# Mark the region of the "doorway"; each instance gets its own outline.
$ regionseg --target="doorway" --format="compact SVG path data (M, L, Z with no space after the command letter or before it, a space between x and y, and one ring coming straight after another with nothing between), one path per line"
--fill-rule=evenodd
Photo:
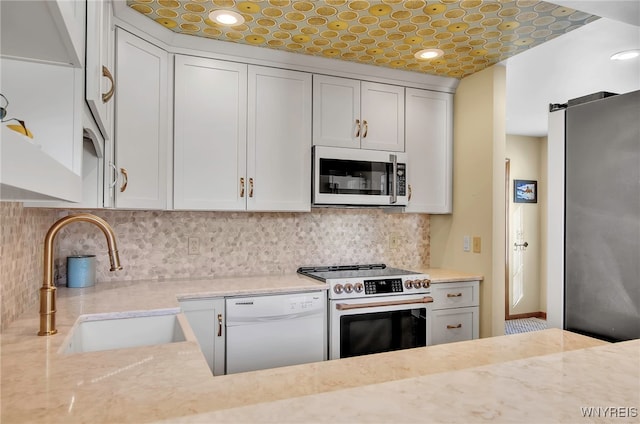
M546 328L546 317L544 297L541 263L541 203L543 199L538 193L543 173L541 167L542 145L540 137L507 136L505 167L505 247L505 291L504 302L505 334L537 330ZM523 180L529 182L534 192L530 199L519 195L517 203L514 194L514 180L518 180L519 187Z

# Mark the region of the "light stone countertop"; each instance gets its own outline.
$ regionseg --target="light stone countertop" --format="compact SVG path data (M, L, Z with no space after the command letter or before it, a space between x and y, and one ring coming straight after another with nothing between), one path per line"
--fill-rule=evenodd
M185 281L106 283L85 289L59 289L57 318L59 334L48 337L36 337L39 319L37 309L13 323L2 333L1 422L14 423L30 422L71 423L77 422L108 423L174 421L196 422L317 421L353 422L370 421L407 421L411 410L419 403L425 404L414 413L421 413L429 406L450 404L471 389L477 399L452 408L469 422L482 418L473 414L484 395L494 400L492 411L516 413L500 396L515 393L530 403L535 399L553 404L563 399L557 394L572 389L559 378L566 374L569 383L579 373L588 383L584 392L597 393L593 399L576 392L571 395L592 406L638 406L640 343L609 345L601 341L555 329L330 361L223 376L212 377L197 344L187 329L187 342L119 350L67 355L58 354L71 327L81 314L157 309L177 307L177 297L216 296L236 294L289 292L323 289L325 285L311 279L293 274L278 276ZM395 401L410 401L404 415L395 415ZM504 376L515 362L518 369L534 371L516 373L517 381ZM634 396L635 404L627 396L615 397L624 390ZM357 397L362 401L353 405L342 400ZM328 406L337 403L341 405L332 415ZM607 390L609 381L615 383L615 390ZM438 420L449 420L441 411ZM549 389L532 390L539 385ZM564 367L566 360L573 366Z

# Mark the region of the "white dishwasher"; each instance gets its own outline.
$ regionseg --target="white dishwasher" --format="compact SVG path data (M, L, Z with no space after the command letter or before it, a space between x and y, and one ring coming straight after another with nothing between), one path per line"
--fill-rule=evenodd
M327 359L327 346L326 291L296 293L243 297L226 297L226 374L321 361Z

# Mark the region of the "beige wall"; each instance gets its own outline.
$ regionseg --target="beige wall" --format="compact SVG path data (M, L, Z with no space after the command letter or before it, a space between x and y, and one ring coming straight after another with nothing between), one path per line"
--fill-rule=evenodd
M504 239L505 235L504 222L505 217L504 190L505 126L505 69L501 66L493 66L463 79L457 89L454 99L454 164L453 215L432 215L431 220L431 266L483 274L485 280L481 283L480 314L480 337L504 334ZM465 235L482 237L482 252L476 253L463 251L463 239Z
M97 281L102 282L120 280L165 279L294 273L299 266L381 262L401 268L415 269L429 265L429 214L394 214L375 209L315 209L310 213L252 213L210 212L132 211L101 210L89 211L106 219L115 230L123 271L109 272L107 251L103 233L88 223L76 223L64 228L56 238L56 284L65 285L65 257L74 254L97 254ZM2 229L0 264L3 328L24 311L37 314L38 290L42 283L42 245L48 226L70 211L25 208L19 203L0 202ZM188 255L188 237L198 237L200 241L200 255ZM390 244L391 237L401 240L394 249Z
M523 238L529 245L523 253L524 273L524 296L514 307L512 298L509 302L510 308L510 315L533 313L543 311L542 306L543 293L542 289L543 283L541 276L545 274L541 269L542 242L541 222L542 208L545 202L546 194L546 188L542 170L542 163L544 140L536 137L508 135L506 139L506 154L510 161L509 201L510 209L510 224L509 253L511 257L511 275L515 270L515 263L513 259L515 238L515 225L518 216L522 219L523 227ZM514 179L534 180L538 182L538 203L513 203L513 183ZM513 281L510 277L510 298L513 293ZM546 305L546 293L544 301Z

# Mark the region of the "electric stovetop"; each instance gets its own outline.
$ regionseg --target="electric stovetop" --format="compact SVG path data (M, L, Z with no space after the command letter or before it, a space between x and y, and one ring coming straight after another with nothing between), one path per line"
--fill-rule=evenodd
M302 267L298 268L297 273L325 282L332 279L353 278L366 278L385 277L400 276L415 275L420 273L411 271L388 267L384 264L365 264L363 265L346 265L332 266Z

